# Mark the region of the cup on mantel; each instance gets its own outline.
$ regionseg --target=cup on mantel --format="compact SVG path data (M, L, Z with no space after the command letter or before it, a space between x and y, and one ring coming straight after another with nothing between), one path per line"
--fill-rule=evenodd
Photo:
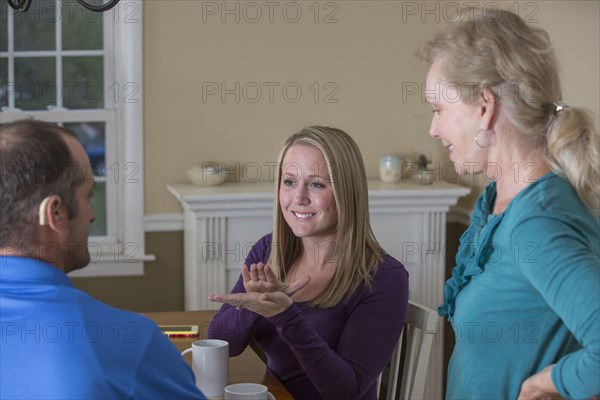
M219 185L224 182L225 178L224 167L224 163L212 162L202 162L201 164L192 166L191 168L186 171L187 176L190 181L196 185L201 186L214 186Z
M392 183L400 181L402 174L402 158L400 155L392 154L385 154L380 156L379 161L379 171L380 179L384 182Z
M195 376L196 385L203 393L207 398L222 398L225 392L225 388L229 382L229 345L227 341L215 339L205 339L192 342L192 347L187 349L182 352L182 356L189 352L192 352L192 369Z

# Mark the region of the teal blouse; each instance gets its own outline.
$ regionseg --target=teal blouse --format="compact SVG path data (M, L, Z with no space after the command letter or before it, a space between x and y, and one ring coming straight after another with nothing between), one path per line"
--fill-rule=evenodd
M551 379L564 398L589 398L600 393L600 220L589 213L567 181L551 172L532 183L515 197L503 213L496 215L491 212L496 196L496 183L489 184L478 200L471 224L461 238L455 266L444 290L444 304L439 307L439 315L448 316L457 339L448 370L447 399L516 399L523 381L550 364L555 364Z

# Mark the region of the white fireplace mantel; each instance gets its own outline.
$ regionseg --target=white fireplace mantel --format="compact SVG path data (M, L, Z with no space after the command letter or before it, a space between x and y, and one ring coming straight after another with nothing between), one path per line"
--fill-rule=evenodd
M218 304L207 301L208 294L229 291L237 280L240 268L252 244L265 234L272 230L272 215L274 196L272 183L234 183L217 186L203 187L183 183L167 185L168 190L180 201L184 212L184 271L185 281L184 286L185 310L217 308ZM458 198L469 193L469 189L453 184L442 182L426 185L406 183L385 183L373 180L369 182L369 201L372 227L377 239L386 251L404 264L409 271L411 280L410 299L434 308L441 303L444 277L446 214L450 206L456 204Z

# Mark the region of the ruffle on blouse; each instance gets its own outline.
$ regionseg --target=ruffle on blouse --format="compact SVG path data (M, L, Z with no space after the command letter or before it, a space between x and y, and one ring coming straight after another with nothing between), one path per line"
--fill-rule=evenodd
M495 198L495 183L492 183L486 187L483 195L478 201L470 226L460 238L460 244L456 259L457 266L453 268L451 278L445 283L444 290L444 303L438 307L438 314L441 316L447 316L451 320L454 313L456 299L460 291L469 283L473 276L480 274L484 271L486 262L489 256L487 252L489 242L496 227L502 218L502 213L498 218L494 217L488 221L490 206L493 202Z

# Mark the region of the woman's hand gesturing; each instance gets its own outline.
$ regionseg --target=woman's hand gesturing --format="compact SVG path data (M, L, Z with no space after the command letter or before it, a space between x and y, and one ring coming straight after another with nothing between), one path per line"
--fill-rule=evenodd
M280 281L268 265L261 263L254 263L249 267L244 264L242 267L242 274L243 282L246 292L282 292L291 297L296 292L308 284L310 277L308 276L303 277L288 285L287 283Z
M239 309L246 309L252 311L265 317L270 317L278 314L284 311L293 304L292 295L307 285L310 280L309 276L303 277L288 285L278 279L268 265L267 266L262 263L252 264L249 269L246 265L242 265L242 277L246 293L213 294L208 297L210 301L223 303L232 305Z
M288 296L282 292L276 291L277 292L261 293L256 292L246 293L214 294L209 296L210 301L228 304L234 306L239 310L244 309L254 312L268 318L283 312L293 304L293 300Z

